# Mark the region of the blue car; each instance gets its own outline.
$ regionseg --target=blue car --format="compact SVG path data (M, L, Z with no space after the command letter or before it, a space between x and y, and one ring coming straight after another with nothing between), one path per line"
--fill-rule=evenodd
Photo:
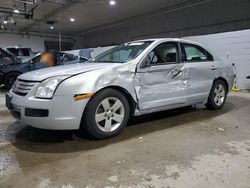
M3 64L2 67L0 64L0 85L4 84L4 85L6 89L10 89L18 76L26 72L27 72L44 68L48 67L46 63L40 61L41 57L41 54L38 54L31 58L22 59L22 61L13 55L10 59L16 59L15 61L13 60L8 63ZM63 65L79 63L86 61L85 59L79 58L73 54L69 54L61 52L52 52L55 54L57 61L57 66L59 65Z
M3 67L7 66L11 64L17 64L21 63L21 60L15 56L15 55L10 52L8 52L4 50L1 47L0 49L0 68Z

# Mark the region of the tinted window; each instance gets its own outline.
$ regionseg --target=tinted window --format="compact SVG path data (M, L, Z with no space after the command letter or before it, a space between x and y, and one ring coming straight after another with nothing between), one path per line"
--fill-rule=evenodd
M20 55L18 56L30 56L30 54L29 49L23 48L24 49L20 49L19 52Z
M211 54L204 49L199 46L190 44L183 44L182 50L183 52L182 56L184 61L191 62L212 61L213 61L213 58Z
M175 43L163 43L159 45L153 50L148 54L148 56L150 60L150 64L153 65L162 64L166 64L177 63L178 61L178 45Z

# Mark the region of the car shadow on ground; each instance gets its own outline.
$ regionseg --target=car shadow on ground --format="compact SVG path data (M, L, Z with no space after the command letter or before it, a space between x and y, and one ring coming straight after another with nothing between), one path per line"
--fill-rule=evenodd
M201 121L211 119L233 111L243 107L249 104L248 100L244 98L236 96L230 96L230 99L227 101L238 101L237 107L235 104L228 102L225 105L223 109L215 111L208 110L205 108L192 108L188 107L171 110L155 113L150 114L132 118L128 125L121 134L115 137L103 140L96 140L83 133L81 133L78 131L53 131L36 129L29 126L26 126L22 129L16 133L14 141L12 143L15 147L25 151L43 153L67 153L87 151L104 147L108 145L124 141L133 138L137 138L145 136L150 133L173 128L177 126L184 126L189 123L201 122Z

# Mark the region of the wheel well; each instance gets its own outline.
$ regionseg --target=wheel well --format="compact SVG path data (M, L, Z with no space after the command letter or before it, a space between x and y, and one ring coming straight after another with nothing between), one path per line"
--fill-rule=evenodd
M226 85L227 89L227 92L229 92L229 89L228 82L226 81L227 80L221 77L219 77L217 78L213 81L219 80L223 81Z
M136 107L136 103L130 93L125 89L119 86L110 86L106 87L101 89L101 90L109 88L110 88L120 91L123 95L124 93L124 95L128 101L130 105L130 115L133 115Z
M16 71L10 71L12 72L8 72L4 74L4 78L8 75L12 73L16 73L21 74L23 73Z

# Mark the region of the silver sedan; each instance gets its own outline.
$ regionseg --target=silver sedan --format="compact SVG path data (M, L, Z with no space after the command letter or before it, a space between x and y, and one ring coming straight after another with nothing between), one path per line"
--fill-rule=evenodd
M228 92L233 84L234 78L232 65L216 56L199 44L190 41L179 39L151 39L131 42L129 42L118 46L83 64L68 65L29 72L19 76L13 87L6 96L6 104L14 116L19 118L23 123L39 128L46 129L59 130L80 129L99 139L107 138L119 134L126 125L130 117L170 109L177 108L199 103L205 104L210 109L216 110L222 108L226 100Z

